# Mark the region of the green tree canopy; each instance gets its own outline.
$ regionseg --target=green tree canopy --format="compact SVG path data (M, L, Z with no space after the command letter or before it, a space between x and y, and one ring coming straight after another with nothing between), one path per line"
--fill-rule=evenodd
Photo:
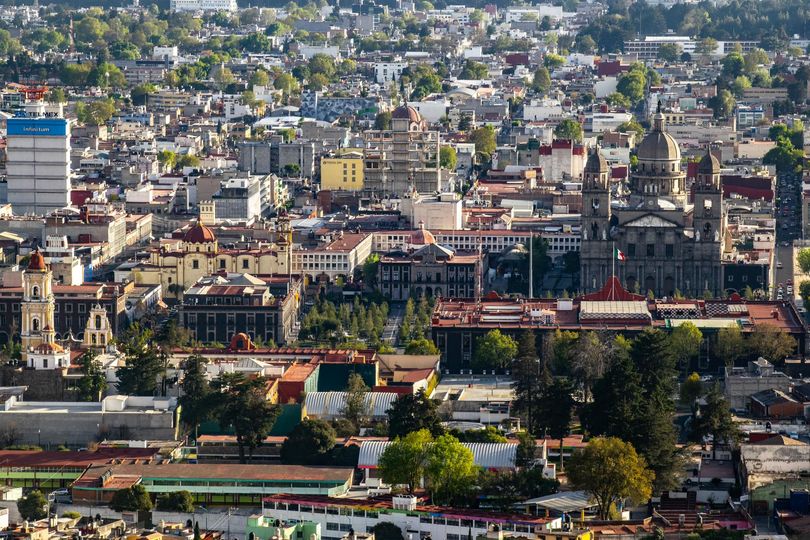
M733 366L736 361L744 355L746 348L743 336L739 327L735 325L730 327L724 328L718 332L714 350L716 355L723 360L726 366Z
M589 492L598 505L598 514L600 519L608 519L611 506L624 499L629 499L638 505L647 501L651 495L654 473L648 468L645 459L639 455L631 444L614 437L603 438L599 437L591 440L584 449L574 454L569 462L568 477L573 487Z
M163 493L158 496L156 502L157 509L162 511L186 513L192 513L194 510L193 498L190 492L186 490L182 490L173 492Z
M181 385L182 394L178 400L181 407L181 421L190 429L195 429L202 422L211 418L214 407L211 401L211 389L206 374L205 366L208 361L203 357L194 353L185 362L183 378Z
M411 494L419 485L424 476L430 444L434 441L431 433L426 428L409 433L401 438L395 439L383 452L378 461L378 470L384 482L390 485L406 485Z
M551 86L551 78L548 69L541 65L534 73L531 87L535 92L543 94L549 90Z
M428 397L423 388L418 393L401 395L392 403L391 407L387 412L389 420L389 438L403 437L409 433L423 429L427 429L434 436L441 435L444 431L439 417L437 404Z
M692 373L680 386L680 401L683 405L692 406L701 395L703 391L702 384L700 377L697 373Z
M569 140L576 142L581 142L583 137L583 130L581 124L577 121L573 119L563 119L554 129L554 138Z
M674 329L670 334L669 338L671 351L679 365L688 370L690 362L698 356L703 339L703 333L692 323L687 321Z
M144 486L140 484L136 484L130 487L119 490L114 493L110 503L110 507L117 512L128 511L147 511L152 509L152 501Z
M447 434L437 438L429 448L425 469L432 500L442 504L451 504L460 499L469 490L477 472L473 457L472 451L451 435Z
M484 79L488 77L488 69L486 65L482 63L471 60L467 60L464 65L459 75L459 79Z
M107 388L107 378L103 371L94 351L90 349L79 358L79 362L81 377L78 382L78 401L99 401L104 392Z
M479 127L469 132L467 137L468 141L475 144L475 152L484 156L488 160L496 150L496 137L494 129L490 126Z
M247 379L240 373L225 373L216 380L214 386L218 393L215 398L218 405L217 412L217 419L222 429L232 428L235 435L239 453L240 463L246 463L248 458L252 458L253 450L260 445L268 435L280 412L279 407L270 403L267 399L266 380L262 377Z
M112 118L116 111L115 103L113 99L109 98L103 98L86 103L82 101L77 103L76 110L78 121L84 124L97 126L102 125Z
M288 436L281 448L281 460L286 464L295 464L308 465L325 464L327 454L334 448L336 434L332 426L324 420L308 418L299 423Z
M749 337L749 346L756 354L765 358L776 364L783 362L790 355L796 353L797 347L797 342L792 336L780 328L764 324L755 324Z
M698 413L693 420L692 426L695 439L699 441L704 437L711 436L713 454L719 443L734 444L740 439L741 433L732 417L729 404L720 390L719 385L714 384L705 397L705 404L701 405Z
M497 369L509 366L517 354L517 344L513 338L496 329L490 331L485 335L478 338L475 352L472 363L473 367L478 370L483 369Z
M455 148L451 146L442 146L440 150L440 164L443 169L446 169L451 171L455 171L457 164L457 153Z
M373 526L371 532L373 532L376 540L404 540L401 529L396 525L390 522L382 521Z
M46 498L40 490L33 490L21 498L17 502L17 507L20 514L26 521L35 521L47 517L47 512L46 510L48 503Z
M440 352L434 343L430 340L426 338L418 338L408 342L405 349L405 355L438 355Z

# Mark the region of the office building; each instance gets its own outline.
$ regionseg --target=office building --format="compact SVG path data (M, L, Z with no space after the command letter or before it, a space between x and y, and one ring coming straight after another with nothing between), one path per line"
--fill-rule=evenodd
M11 117L7 122L7 146L8 158L7 165L8 201L11 205L15 214L46 214L70 205L70 125L67 119L55 117Z

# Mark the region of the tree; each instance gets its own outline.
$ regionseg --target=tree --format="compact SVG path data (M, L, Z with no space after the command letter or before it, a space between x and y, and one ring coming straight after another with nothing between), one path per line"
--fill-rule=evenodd
M410 433L403 437L395 439L383 452L378 461L378 472L385 483L393 486L398 485L403 485L407 486L409 493L413 493L420 483L424 475L430 445L433 440L431 433L426 428Z
M586 403L590 398L591 388L594 381L602 376L606 367L609 354L608 348L595 332L590 331L581 333L570 357L571 362L570 367L571 374L582 389Z
M239 453L239 459L242 464L248 462L244 451L248 450L248 457L252 458L253 450L264 441L279 414L279 407L270 403L267 399L266 380L262 377L247 379L240 373L224 373L215 382L214 388L219 392L215 398L219 405L217 413L218 421L222 429L233 428Z
M632 105L630 101L627 97L622 94L618 92L614 92L607 96L606 100L609 105L613 107L628 108ZM620 132L622 126L631 122L636 122L633 120L620 124L619 129ZM639 137L643 135L643 129L642 127ZM623 131L629 131L627 128Z
M746 75L741 75L736 77L732 83L732 89L733 93L736 98L742 98L745 90L751 88L752 84L750 79Z
M803 273L810 273L810 248L803 248L798 251L797 256L797 261L800 268Z
M165 373L168 357L155 345L153 332L137 323L129 326L118 343L125 357L125 365L117 369L116 373L118 378L117 388L120 393L125 395L146 396L153 396L158 394L159 388L158 379Z
M799 284L798 291L799 295L803 301L803 305L806 307L810 306L810 280L804 280Z
M275 89L279 90L283 93L287 95L294 93L298 87L298 83L294 77L290 73L282 73L276 77L273 83Z
M695 48L695 53L703 55L708 55L713 53L717 50L718 44L717 40L711 37L707 37L699 40Z
M59 87L54 87L49 90L47 96L47 100L52 103L63 103L67 102L67 97L65 92L63 88Z
M158 162L160 163L169 169L174 169L176 162L177 158L177 154L169 150L161 150L157 155Z
M726 118L732 113L736 105L734 98L730 91L726 89L722 89L714 96L708 100L708 105L714 112L714 116L717 118Z
M664 43L659 46L657 55L658 59L667 62L674 62L678 61L682 51L680 46L675 43Z
M728 444L736 443L740 437L741 433L733 419L728 402L720 390L719 385L715 384L705 397L705 404L701 405L692 423L694 438L699 441L708 436L712 436L712 446L713 458L717 445L721 442Z
M635 103L643 99L646 88L646 77L641 71L635 70L631 70L621 76L617 84L617 91L626 97L630 102Z
M680 402L684 405L692 407L701 395L703 391L702 384L700 377L697 373L693 373L680 385Z
M702 332L692 323L687 321L674 329L670 334L669 339L671 351L677 362L684 370L688 369L691 361L698 356L703 339Z
M614 437L592 439L584 449L574 454L569 464L568 479L574 487L588 492L597 503L599 519L608 520L611 506L623 499L629 499L638 504L646 502L651 495L654 473L648 469L646 461L639 455L631 444Z
M196 437L196 429L200 423L210 418L212 413L211 390L206 374L205 366L208 361L203 357L194 353L186 360L183 378L181 385L182 394L178 400L181 410L181 420L189 429L194 428Z
M723 360L726 366L733 366L738 359L742 357L745 352L746 348L741 330L736 324L730 327L722 328L718 333L715 348L715 352L719 358Z
M181 169L188 167L194 168L199 167L200 163L199 157L193 154L185 154L176 159L176 168Z
M767 53L762 48L755 48L744 55L744 68L746 72L750 73L760 66L769 66L771 62Z
M536 433L537 423L540 406L539 402L547 385L550 384L550 377L544 363L541 363L537 352L534 331L528 330L522 333L519 340L517 358L513 363L512 370L513 389L515 393L514 406L514 411L522 420L523 424L530 433Z
M136 484L130 487L121 489L114 493L110 503L110 507L117 512L128 511L148 511L152 509L152 502L150 497L143 485Z
M115 112L115 103L113 99L109 98L104 98L87 103L80 101L76 107L77 119L83 124L99 126L104 124L111 119Z
M118 67L113 64L105 62L100 62L91 70L88 76L88 84L102 88L123 88L127 84L125 75Z
M429 446L425 469L425 473L431 493L431 499L439 504L451 504L464 494L471 484L476 472L472 451L451 435L441 435Z
M786 332L780 328L764 324L755 324L749 338L749 348L754 351L756 355L764 357L774 363L780 363L784 361L786 357L796 352L797 346L796 340Z
M401 529L396 525L390 522L384 521L378 523L372 527L371 532L374 534L375 540L404 540Z
M476 153L484 156L487 161L496 149L496 139L494 130L490 125L472 130L468 135L468 142L474 143Z
M618 131L625 133L631 132L636 134L636 141L640 141L643 137L644 133L644 129L635 119L631 119L630 121L624 122L617 127Z
M559 55L551 53L547 53L544 57L543 62L544 66L549 69L554 69L561 66L565 64L565 58Z
M163 493L158 496L156 502L157 509L163 511L185 513L192 513L194 510L193 498L190 492L186 490Z
M388 438L403 437L409 433L423 429L427 429L434 436L442 435L443 430L439 416L436 403L427 397L423 388L416 394L405 394L400 396L392 403L391 407L387 412L389 420Z
M563 119L554 129L554 136L558 139L570 140L574 142L582 142L583 130L581 124L575 120L571 119Z
M734 51L730 53L721 60L722 72L725 77L732 79L742 74L745 66L745 60L739 52Z
M149 83L145 83L134 87L130 92L130 97L134 105L146 105L147 103L149 94L154 93L157 89L154 84Z
M488 77L488 69L486 64L467 59L459 75L459 79L484 79Z
M405 355L438 355L440 352L434 343L430 340L426 338L418 338L408 342L405 349Z
M281 459L283 463L288 464L312 465L323 464L327 461L326 457L335 445L336 432L325 420L307 418L298 424L289 435L281 447Z
M367 421L369 413L369 408L366 402L370 388L365 383L362 377L356 373L351 373L348 378L346 393L345 405L342 413L344 418L350 421L356 426L357 430Z
M570 433L570 427L575 403L572 396L573 388L565 379L558 378L544 390L538 413L540 425L546 429L549 437L559 440L560 456L560 470L564 470L563 445L564 438Z
M35 521L47 517L47 513L48 501L40 490L33 490L24 496L17 501L17 507L20 514L26 521Z
M96 358L95 352L91 349L81 356L79 361L81 377L78 382L78 401L99 401L107 387L107 378Z
M377 114L375 118L374 129L377 130L391 130L392 114L390 111L385 111Z
M440 164L442 168L452 171L455 171L457 164L457 153L455 148L451 146L442 146L440 150Z
M478 338L475 353L473 357L472 365L476 369L489 369L504 368L508 366L517 355L517 344L514 339L507 335L503 334L497 329L488 332L482 337Z
M543 94L549 90L551 86L551 78L548 69L541 65L534 73L531 87L535 92Z

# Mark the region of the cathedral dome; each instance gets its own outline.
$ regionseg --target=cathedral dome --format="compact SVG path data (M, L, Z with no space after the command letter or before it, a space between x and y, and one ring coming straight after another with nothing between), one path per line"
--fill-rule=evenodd
M594 173L605 173L609 171L609 168L606 160L599 150L597 148L595 151L589 154L585 167L585 172Z
M412 122L420 123L422 120L421 114L414 108L408 105L404 105L397 108L393 111L392 115L392 119L406 119Z
M664 115L659 110L653 118L653 122L654 126L652 131L646 135L638 147L637 154L639 161L680 161L681 155L680 150L676 141L673 137L664 130Z
M707 152L701 160L698 165L698 173L707 174L719 174L720 170L720 165L719 161L711 152Z
M208 243L216 241L216 237L212 230L198 222L197 224L190 228L188 232L184 236L183 241L186 243Z
M28 270L42 271L46 270L46 266L44 258L42 254L38 251L35 251L31 254L28 266Z

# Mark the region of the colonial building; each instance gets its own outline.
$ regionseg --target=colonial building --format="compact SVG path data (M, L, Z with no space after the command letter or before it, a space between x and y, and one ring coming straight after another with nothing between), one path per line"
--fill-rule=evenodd
M36 369L54 369L68 366L70 362L70 352L56 342L54 327L55 301L52 288L53 276L40 252L35 250L31 255L28 267L23 273L23 298L21 304L22 323L21 328L21 348L22 358L28 367Z
M430 296L471 297L475 296L476 277L476 266L481 258L475 253L458 253L449 248L438 245L433 241L416 250L408 252L392 252L381 257L378 268L378 286L382 293L393 301L403 301L413 296Z
M152 249L149 261L132 269L136 284L162 285L164 297L182 298L183 292L194 284L201 278L218 272L245 273L256 275L289 274L292 265L291 254L291 241L288 218L284 215L279 218L275 244L257 242L249 248L222 248L212 230L199 222L185 232L181 238L175 238L162 242L160 246Z
M201 278L184 293L180 318L182 325L190 331L194 340L203 343L229 343L238 332L246 331L250 340L268 343L285 344L290 338L300 312L302 288L300 279L291 279L287 276L256 276L246 273L221 273Z
M664 114L659 110L655 116L653 129L638 146L638 167L631 177L629 196L613 196L607 163L597 150L589 156L583 175L583 206L581 236L581 284L584 291L595 291L607 282L615 268L615 274L628 289L644 293L650 291L659 296L672 296L677 290L688 296L701 297L708 293L718 298L723 291L721 265L726 219L720 183L720 166L718 160L709 153L700 161L694 190L694 204L688 203L685 172L681 170L681 154L676 140L665 131ZM623 261L614 260L619 256L615 249L625 256Z
M418 111L412 107L406 105L393 110L390 130L368 130L363 133L365 148L364 183L365 190L382 195L402 195L414 189L421 193L429 194L440 190L440 169L439 160L440 138L439 131L429 131L426 123Z

